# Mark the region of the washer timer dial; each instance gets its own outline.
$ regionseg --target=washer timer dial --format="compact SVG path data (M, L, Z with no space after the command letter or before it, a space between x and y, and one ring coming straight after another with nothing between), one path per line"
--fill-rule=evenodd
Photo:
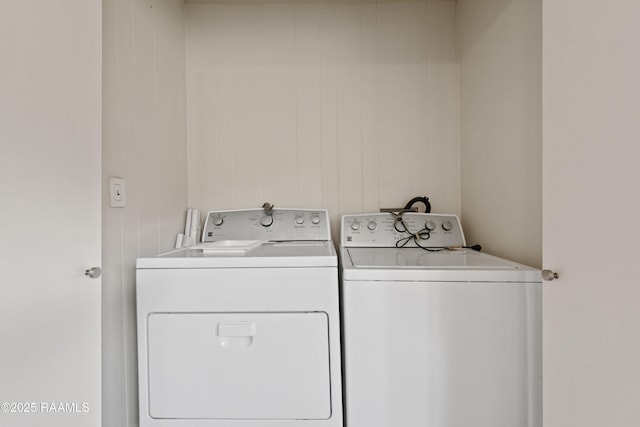
M268 227L272 225L274 221L273 216L271 215L263 215L260 220L260 224L265 227Z

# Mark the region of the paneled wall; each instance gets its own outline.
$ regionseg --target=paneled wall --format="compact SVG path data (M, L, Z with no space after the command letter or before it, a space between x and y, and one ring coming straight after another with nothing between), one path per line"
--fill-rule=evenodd
M184 33L184 12L181 0L104 0L103 115L103 372L103 427L138 426L137 365L135 307L135 259L139 256L150 256L171 249L175 242L175 235L183 226L183 216L187 205L186 108ZM108 176L118 176L126 179L126 208L109 208Z
M202 210L260 206L265 200L281 207L323 207L331 211L335 238L338 232L339 215L402 205L415 195L429 195L435 211L459 213L458 84L455 32L455 2L450 0L418 1L355 3L338 2L232 3L191 3L186 5L189 204Z

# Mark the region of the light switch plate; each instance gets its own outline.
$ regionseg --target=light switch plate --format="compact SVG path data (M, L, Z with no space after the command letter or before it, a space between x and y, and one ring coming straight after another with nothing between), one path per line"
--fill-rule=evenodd
M125 179L118 177L109 177L110 199L110 207L126 207L126 194Z

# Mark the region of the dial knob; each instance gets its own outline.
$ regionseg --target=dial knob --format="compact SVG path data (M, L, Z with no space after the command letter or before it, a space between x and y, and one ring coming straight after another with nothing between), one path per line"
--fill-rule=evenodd
M268 227L272 225L274 221L273 216L271 215L263 215L260 220L260 224L265 227Z
M354 221L351 225L351 229L355 231L359 230L360 228L360 223L356 221Z
M213 223L216 226L220 226L222 225L224 221L223 218L218 216L214 218Z
M295 222L296 224L300 225L304 223L304 217L302 215L298 215L297 217L296 215Z
M436 226L436 224L432 221L427 221L424 227L430 231L431 231L435 230Z
M451 231L453 227L453 224L448 220L447 220L442 223L442 228L446 231Z
M314 214L311 216L311 220L312 224L316 225L320 223L320 216L316 214Z
M377 223L374 221L369 221L367 225L367 228L372 231L376 229L377 227Z

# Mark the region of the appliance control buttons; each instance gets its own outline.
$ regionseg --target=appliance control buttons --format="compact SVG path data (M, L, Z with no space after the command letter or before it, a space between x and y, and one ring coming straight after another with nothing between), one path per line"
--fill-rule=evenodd
M320 223L320 216L318 214L314 214L311 216L311 220L312 224L316 225Z
M354 221L351 225L351 229L355 231L359 230L360 228L360 223L358 221Z
M453 227L453 225L450 220L445 220L442 224L442 226L443 230L447 231L451 231Z
M268 227L272 225L274 221L273 216L271 215L263 215L260 220L260 224L265 227Z
M436 226L434 222L432 221L427 221L425 225L425 228L430 231L431 231L435 230Z
M372 231L376 229L377 227L377 223L374 221L369 221L367 225L367 228Z
M295 223L298 225L300 225L304 223L304 217L301 215L297 215L295 219Z
M220 226L222 225L224 221L222 217L220 216L218 216L214 218L213 222L214 226Z

